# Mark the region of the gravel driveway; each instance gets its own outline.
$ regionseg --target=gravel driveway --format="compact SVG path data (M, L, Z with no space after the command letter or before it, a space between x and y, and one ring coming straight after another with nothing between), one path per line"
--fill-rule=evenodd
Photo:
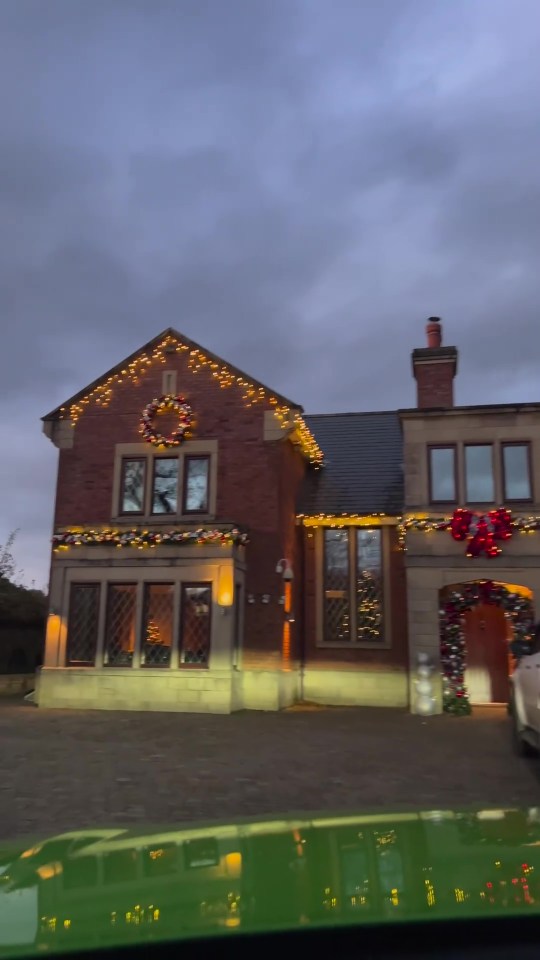
M0 738L4 768L0 784L0 841L27 834L37 836L96 825L169 824L180 821L231 818L289 812L424 808L476 805L538 805L540 764L515 757L511 750L508 719L504 710L496 708L477 709L473 718L440 717L424 720L400 711L384 709L298 709L270 714L247 712L224 716L147 713L113 713L40 710L27 704L0 702Z

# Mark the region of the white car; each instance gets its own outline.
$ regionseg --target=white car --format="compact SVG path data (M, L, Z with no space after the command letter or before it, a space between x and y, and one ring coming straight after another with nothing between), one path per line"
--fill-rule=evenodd
M512 721L514 745L517 752L523 756L540 753L540 624L535 630L535 637L528 653L520 657L518 664L510 679L510 713Z

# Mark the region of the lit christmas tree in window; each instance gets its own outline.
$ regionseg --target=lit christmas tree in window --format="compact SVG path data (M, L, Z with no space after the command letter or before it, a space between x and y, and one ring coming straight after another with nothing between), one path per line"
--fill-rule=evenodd
M149 620L147 627L146 643L151 645L154 644L159 644L161 641L160 633L158 628L154 620Z

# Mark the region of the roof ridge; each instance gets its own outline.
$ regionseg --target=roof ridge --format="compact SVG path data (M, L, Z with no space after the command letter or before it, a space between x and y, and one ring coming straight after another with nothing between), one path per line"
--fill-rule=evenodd
M338 417L354 417L365 416L398 415L400 411L397 409L393 410L360 411L352 411L314 414L312 413L304 413L304 418L325 417L325 418Z

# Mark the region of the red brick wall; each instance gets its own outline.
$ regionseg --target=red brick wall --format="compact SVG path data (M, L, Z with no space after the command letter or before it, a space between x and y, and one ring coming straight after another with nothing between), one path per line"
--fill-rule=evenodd
M451 360L447 362L439 362L430 364L430 362L418 363L415 368L415 375L417 382L417 407L423 409L444 407L442 408L454 407L454 384L455 362Z
M305 600L304 607L306 662L311 668L378 670L393 667L407 667L408 659L406 582L403 553L399 549L396 529L392 527L389 531L390 541L390 562L389 577L383 588L389 593L391 602L391 647L383 649L316 647L316 640L316 563L315 536L311 530L304 530L305 580Z
M240 388L235 385L223 390L205 369L195 375L188 369L186 353L168 356L165 364L155 364L136 387L128 381L115 387L109 407L104 410L89 404L75 427L73 448L60 451L55 518L55 527L110 523L115 446L119 443L140 442L139 419L145 405L162 392L162 374L165 369L178 371L178 392L186 396L196 415L196 439L218 439L217 522L234 522L250 528L250 542L247 548L247 578L245 594L256 594L257 602L245 609L245 666L278 666L280 659L284 608L277 603L282 590L282 579L276 572L276 563L283 556L290 557L296 569L300 562L296 539L295 504L306 464L299 451L286 441L264 442L264 404L246 407ZM259 597L267 592L271 597L271 604L263 605ZM297 590L300 582L298 575L295 584Z

